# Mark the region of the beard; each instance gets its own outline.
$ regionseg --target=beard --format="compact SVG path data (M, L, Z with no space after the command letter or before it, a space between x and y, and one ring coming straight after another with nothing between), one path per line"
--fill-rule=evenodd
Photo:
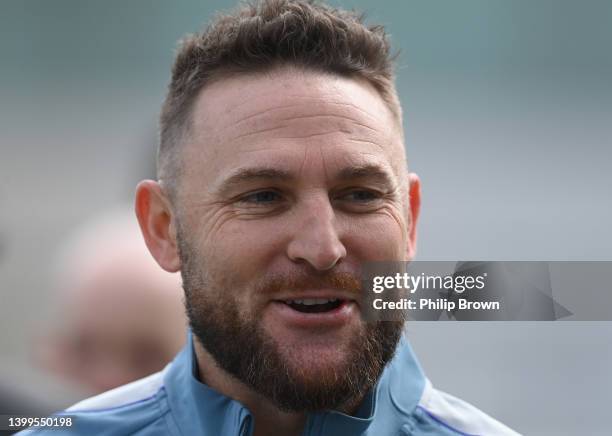
M292 275L266 277L251 285L251 289L238 289L232 283L229 270L224 277L216 277L204 268L202 256L188 244L179 226L177 234L187 316L192 332L219 367L255 392L271 401L279 410L287 412L308 412L326 410L336 410L347 411L357 405L378 380L387 363L392 359L403 330L403 321L380 321L367 323L361 321L359 329L350 339L345 349L343 359L328 365L322 365L315 355L308 356L311 362L292 358L292 346L279 344L263 327L256 313L240 313L235 296L243 292L252 292L270 295L282 290L293 289L331 288L360 293L361 288L359 279L348 273L330 273L323 276L298 272ZM315 368L305 363L316 363Z

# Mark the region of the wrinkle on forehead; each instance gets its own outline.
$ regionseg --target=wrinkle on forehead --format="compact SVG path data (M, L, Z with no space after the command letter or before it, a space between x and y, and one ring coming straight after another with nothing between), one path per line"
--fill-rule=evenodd
M255 114L249 113L236 121L233 116L226 117L206 130L216 132L216 136L223 136L225 142L233 142L239 145L245 140L250 142L260 136L275 140L308 138L321 135L337 133L351 136L360 139L387 145L391 140L392 132L382 128L388 125L371 118L365 117L359 112L334 107L330 108L325 99L321 99L316 103L297 104L290 108L279 111L272 109L263 111L255 107L251 109Z
M242 123L250 120L254 118L273 114L280 111L286 113L286 110L302 106L304 103L308 103L313 101L320 100L320 97L296 95L288 95L287 98L295 99L299 102L289 104L271 107L262 111L258 111L250 115L247 115L238 120L234 125L236 126ZM382 122L383 120L358 106L350 102L332 101L328 99L324 102L331 107L337 106L340 108L355 110L359 112L364 116L375 122ZM245 102L228 111L228 114L241 109L245 110L244 106L249 104L249 102Z
M290 109L286 109L282 112L274 110L263 113L246 115L248 119L245 123L244 118L235 123L228 119L222 121L215 127L218 137L224 137L223 141L226 145L233 144L238 152L248 151L263 144L271 144L295 143L301 140L308 140L304 145L337 144L348 142L358 142L374 146L385 152L389 152L389 146L393 140L393 131L384 128L389 125L363 116L358 112L335 108L331 110L324 99L320 99L318 104L305 104L295 105Z

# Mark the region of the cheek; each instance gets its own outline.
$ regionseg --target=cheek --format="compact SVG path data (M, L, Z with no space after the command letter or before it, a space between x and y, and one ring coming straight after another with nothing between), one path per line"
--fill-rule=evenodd
M404 222L401 218L400 214L389 211L381 211L380 213L369 215L355 220L347 226L348 230L345 234L345 240L347 245L347 251L363 261L404 260L406 253L407 235L406 226Z
M222 278L236 289L244 290L255 280L266 274L283 249L283 236L285 229L280 219L254 220L232 220L219 227L215 233L210 235L202 242L201 249L204 256L203 260L207 269L217 277ZM248 292L241 292L237 298L248 296Z
M223 226L213 237L209 239L210 245L214 250L210 253L212 256L219 257L229 260L233 260L238 264L249 264L259 262L266 259L276 249L280 246L282 230L279 226L280 222L276 220L236 220Z

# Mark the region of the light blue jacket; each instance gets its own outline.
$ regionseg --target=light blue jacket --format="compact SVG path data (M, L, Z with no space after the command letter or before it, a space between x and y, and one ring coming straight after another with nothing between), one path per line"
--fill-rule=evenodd
M73 416L74 426L69 429L28 430L18 434L54 436L75 435L97 436L111 435L166 436L170 435L201 436L251 436L254 428L253 418L246 407L201 383L194 375L195 361L191 333L186 346L163 371L78 403L60 414ZM469 404L435 389L425 377L407 341L403 339L394 358L388 365L374 389L367 396L355 416L332 411L309 414L303 436L325 436L352 435L375 436L429 436L486 435L501 436L517 434Z

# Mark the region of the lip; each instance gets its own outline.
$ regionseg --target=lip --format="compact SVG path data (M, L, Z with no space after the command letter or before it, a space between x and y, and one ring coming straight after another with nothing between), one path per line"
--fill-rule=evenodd
M273 301L278 302L293 300L314 299L325 299L334 300L334 299L350 301L350 302L357 303L358 296L354 293L356 292L328 290L308 290L306 291L295 291L283 293L274 296Z
M285 303L277 299L271 302L271 309L274 313L275 318L287 326L299 328L311 329L324 328L337 328L347 324L356 316L358 316L358 306L354 300L339 298L343 301L340 306L327 312L315 313L305 313L295 310ZM299 296L294 294L291 298L281 300L312 298L337 298L339 297L315 296L311 294L300 294Z

